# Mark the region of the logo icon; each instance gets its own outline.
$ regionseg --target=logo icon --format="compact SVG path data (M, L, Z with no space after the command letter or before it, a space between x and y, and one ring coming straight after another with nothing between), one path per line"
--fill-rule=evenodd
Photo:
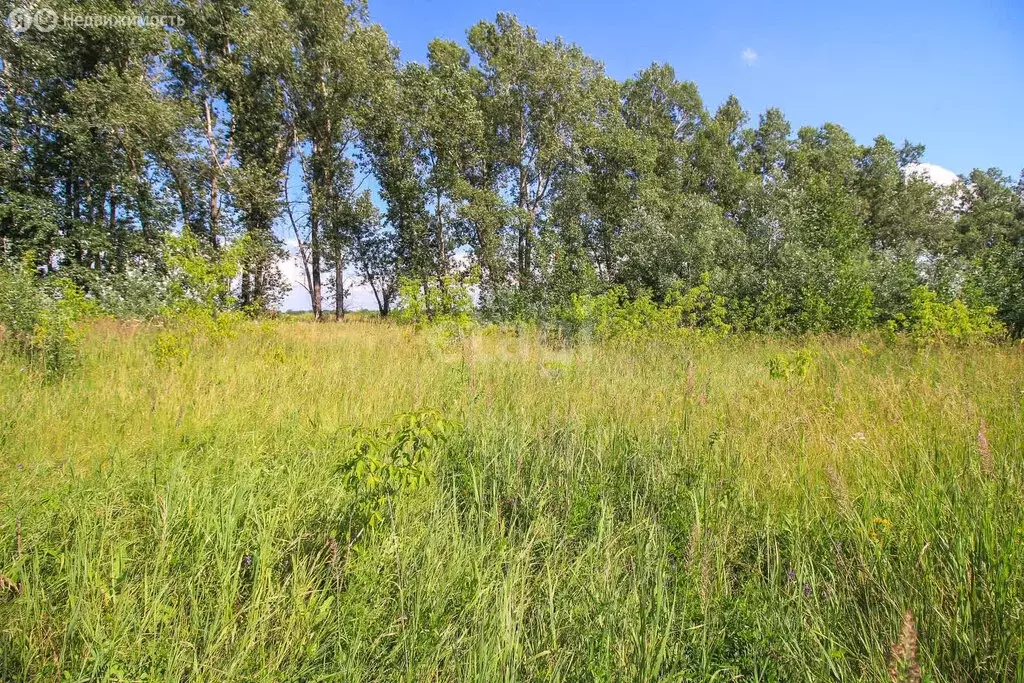
M8 23L11 30L16 34L22 33L31 28L33 17L30 10L17 7L12 9L8 16Z
M35 13L34 22L35 28L42 32L48 32L53 30L56 26L58 22L58 15L53 9L47 8L42 8Z

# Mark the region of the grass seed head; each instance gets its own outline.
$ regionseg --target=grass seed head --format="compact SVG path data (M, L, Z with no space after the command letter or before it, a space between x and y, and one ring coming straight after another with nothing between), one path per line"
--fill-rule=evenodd
M995 466L993 457L987 435L987 426L983 418L980 424L977 436L977 443L980 460L980 466L982 474L989 479L993 478L995 473Z
M896 682L919 683L922 679L920 666L918 662L918 634L911 610L905 610L902 626L899 638L890 650L890 663L889 670L890 680Z
M848 515L852 514L853 508L845 481L839 471L831 464L825 464L825 472L833 499L841 512Z
M20 594L20 587L18 583L1 574L0 575L0 593L9 593Z

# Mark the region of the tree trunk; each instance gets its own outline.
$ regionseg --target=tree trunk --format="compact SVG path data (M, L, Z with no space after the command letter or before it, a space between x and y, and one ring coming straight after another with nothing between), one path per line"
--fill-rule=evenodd
M343 321L345 318L345 265L341 259L341 250L339 249L334 262L334 317L335 321Z
M220 208L220 176L224 165L221 160L216 140L214 128L214 116L209 98L204 100L204 109L208 149L210 158L210 191L208 201L209 241L215 250L218 246L217 239L219 230Z
M442 278L447 274L447 254L444 234L442 214L442 194L439 189L436 194L435 214L436 216L436 236L438 252L438 266L439 284L443 288Z
M321 274L321 259L319 230L315 214L311 210L310 221L311 227L310 250L311 272L312 288L310 293L314 318L317 322L322 320L322 297Z
M252 302L252 293L250 273L247 266L244 267L241 275L240 294L240 302L243 307L250 305Z
M519 287L522 291L528 286L532 278L533 231L536 212L536 202L531 203L527 173L527 169L521 165L519 169L518 203L521 213L525 213L528 217L525 221L520 220L518 225L519 265Z

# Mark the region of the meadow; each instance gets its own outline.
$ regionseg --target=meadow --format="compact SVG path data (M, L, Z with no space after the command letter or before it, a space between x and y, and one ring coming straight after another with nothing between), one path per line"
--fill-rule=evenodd
M461 335L363 320L334 325L292 321L242 323L233 334L191 336L150 325L96 322L87 330L80 367L61 381L46 381L7 350L0 362L0 680L798 680L1024 680L1024 353L1018 345L923 346L876 337L728 337L714 342L559 345L530 330L484 328Z

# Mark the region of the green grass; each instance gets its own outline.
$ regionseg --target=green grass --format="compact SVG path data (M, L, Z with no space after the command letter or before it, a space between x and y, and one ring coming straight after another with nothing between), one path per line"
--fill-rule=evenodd
M919 633L918 661L927 679L1024 679L1024 353L1017 347L919 349L872 340L727 339L713 344L556 348L527 335L481 331L463 339L370 322L337 324L282 323L246 324L235 339L187 341L186 351L169 357L156 352L157 329L100 323L88 332L82 366L63 382L43 382L12 355L0 357L0 573L15 585L0 593L0 680L289 680L734 679L885 679L905 611L910 609ZM434 411L452 422L426 455L433 476L424 487L395 489L354 548L345 543L359 493L345 483L356 427L389 429L403 413ZM814 352L806 376L771 377L768 359L802 349ZM982 419L994 464L989 474L977 443Z

